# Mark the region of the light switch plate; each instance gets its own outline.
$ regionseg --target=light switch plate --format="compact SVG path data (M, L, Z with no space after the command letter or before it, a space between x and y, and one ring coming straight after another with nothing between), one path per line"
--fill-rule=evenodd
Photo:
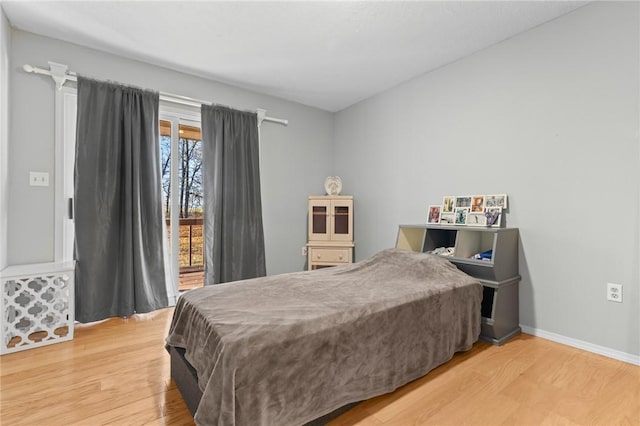
M29 175L29 180L30 186L39 186L48 187L49 185L49 174L46 172L30 172Z

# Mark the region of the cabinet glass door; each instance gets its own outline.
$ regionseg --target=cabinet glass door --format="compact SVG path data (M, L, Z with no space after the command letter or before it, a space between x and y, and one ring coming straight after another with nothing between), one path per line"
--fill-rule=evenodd
M317 200L310 203L309 207L310 211L309 220L309 240L329 240L330 234L329 220L331 211L329 201Z
M346 241L352 240L352 203L349 201L334 201L332 204L332 220L331 239L339 241L341 240Z
M314 234L326 234L327 232L326 225L328 212L326 206L313 206L313 216L312 225Z

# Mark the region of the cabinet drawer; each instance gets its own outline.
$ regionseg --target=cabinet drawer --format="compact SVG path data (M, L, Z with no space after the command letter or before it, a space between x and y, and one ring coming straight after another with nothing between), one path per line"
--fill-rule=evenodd
M349 249L347 248L343 249L331 248L311 248L311 260L314 262L321 262L348 263L350 262Z

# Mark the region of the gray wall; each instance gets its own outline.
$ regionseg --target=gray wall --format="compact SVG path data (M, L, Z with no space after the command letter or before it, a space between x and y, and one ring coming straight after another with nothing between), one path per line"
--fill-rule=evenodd
M21 69L23 64L47 67L47 60L69 65L70 70L91 77L110 80L166 92L207 100L245 110L253 110L258 107L267 109L270 116L289 119L289 127L264 122L261 129L262 152L262 182L265 238L268 274L273 274L304 269L305 258L300 255L300 249L306 242L306 209L307 195L321 192L324 179L332 167L333 115L327 112L147 64L85 48L79 46L13 29L11 52L12 67L10 75L12 91L10 120L11 126L11 141L9 145L9 203L8 262L14 264L53 261L53 233L54 201L53 186L46 188L28 186L28 171L47 171L53 178L54 166L54 87L51 78L24 73Z
M9 24L1 7L0 8L0 271L7 265L7 243L8 197L8 153L9 131L9 80L11 37L11 29Z
M639 224L638 194L639 172L639 7L637 3L594 3L549 23L425 75L338 113L335 122L335 172L342 177L346 192L355 195L355 226L357 259L361 259L381 249L394 246L398 223L425 223L427 204L440 204L444 195L507 193L509 198L508 226L521 228L520 272L520 320L524 325L636 355L640 354L638 246ZM624 287L624 302L620 304L605 301L606 282L621 283Z

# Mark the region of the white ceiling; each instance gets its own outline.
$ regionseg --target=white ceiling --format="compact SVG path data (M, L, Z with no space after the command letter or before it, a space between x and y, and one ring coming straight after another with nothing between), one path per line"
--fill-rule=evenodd
M141 2L135 1L113 2L32 2L4 1L2 6L13 27L100 50L193 74L331 111L337 111L419 75L466 56L576 9L587 2L551 1L409 1L239 2ZM44 65L49 58L42 58L42 63L33 65Z

